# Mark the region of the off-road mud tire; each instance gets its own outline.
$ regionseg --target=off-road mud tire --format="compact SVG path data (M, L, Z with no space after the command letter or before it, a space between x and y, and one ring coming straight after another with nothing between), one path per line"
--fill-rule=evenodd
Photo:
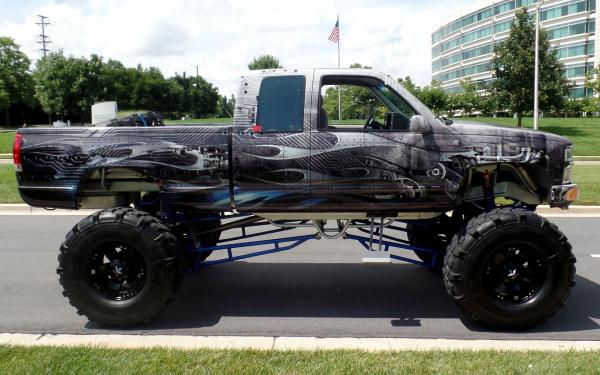
M572 248L565 235L553 224L533 212L523 209L501 208L480 215L470 220L465 229L454 236L447 250L443 271L444 281L449 294L471 320L490 328L508 330L524 330L541 323L556 313L565 303L574 284L576 260L572 252ZM535 255L538 273L538 287L532 289L529 296L521 302L514 296L507 298L503 292L485 286L490 277L490 266L501 260L511 263L510 257L523 255L528 252ZM511 286L503 291L522 293L526 288L518 289ZM528 269L524 273L531 272L531 265L526 262ZM529 280L526 285L536 285ZM519 248L525 249L521 254ZM508 268L513 268L512 262ZM511 255L504 255L509 251Z
M98 212L80 221L68 234L60 249L57 272L63 289L63 294L76 309L80 315L84 315L91 321L110 326L131 326L147 323L165 309L174 298L176 291L180 288L183 274L180 247L177 239L164 224L154 217L144 212L129 208L115 208ZM134 250L128 250L132 254L140 254L136 258L145 268L144 282L139 282L138 292L125 299L111 298L102 293L90 275L90 265L101 246L114 246L115 243L121 243Z

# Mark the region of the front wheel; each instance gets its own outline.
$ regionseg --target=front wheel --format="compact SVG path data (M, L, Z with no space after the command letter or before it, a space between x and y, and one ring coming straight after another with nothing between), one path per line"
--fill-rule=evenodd
M79 222L68 235L60 250L58 271L65 295L80 315L85 315L89 320L110 326L130 326L148 322L168 306L181 283L182 275L178 241L169 229L149 214L131 208L116 208L98 212Z
M469 221L465 231L455 235L447 251L443 273L448 293L471 319L481 324L492 328L521 330L529 328L542 322L554 314L565 302L574 283L575 261L569 242L556 226L534 213L523 209L505 208L485 213Z

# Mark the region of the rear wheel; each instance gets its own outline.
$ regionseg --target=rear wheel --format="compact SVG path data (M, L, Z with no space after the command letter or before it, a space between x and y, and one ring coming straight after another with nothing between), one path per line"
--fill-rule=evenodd
M565 302L574 283L575 261L569 242L556 226L534 213L523 209L504 208L485 213L469 221L465 231L454 236L448 248L443 273L448 293L472 320L493 328L508 329L526 329L542 322L554 314Z
M58 271L65 295L80 315L84 315L92 321L113 326L129 326L148 322L166 308L173 299L176 291L181 284L182 272L178 241L168 228L147 213L129 208L116 208L99 212L86 218L76 225L68 235L60 250Z

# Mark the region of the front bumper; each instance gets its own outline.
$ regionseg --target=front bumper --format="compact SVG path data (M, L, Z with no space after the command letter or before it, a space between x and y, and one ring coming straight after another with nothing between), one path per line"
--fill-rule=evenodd
M579 189L577 184L565 184L561 185L553 186L551 190L549 199L549 203L551 207L556 207L566 209L574 202L578 200L579 194Z

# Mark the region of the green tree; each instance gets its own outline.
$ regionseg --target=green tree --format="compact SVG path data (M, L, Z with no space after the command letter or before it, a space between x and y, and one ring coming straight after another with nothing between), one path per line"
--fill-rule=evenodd
M16 44L12 38L4 37L0 37L0 111L4 111L7 125L10 125L10 120L9 109L11 105L22 103L27 104L31 103L31 99L33 92L33 82L30 73L30 60L20 49L19 45Z
M0 77L0 109L4 109L9 107L10 105L10 97L8 93L5 88L5 84Z
M532 110L534 99L535 25L527 13L526 9L518 12L511 28L509 37L496 48L492 64L496 80L493 84L493 92L497 99L499 107L506 109L516 114L518 126L521 127L524 113ZM570 88L568 80L565 78L563 65L559 62L555 51L551 50L547 32L540 30L540 53L539 88L540 110L559 110L563 107Z
M496 99L494 95L487 94L487 95L480 96L479 101L479 106L478 110L485 116L490 117L497 113L498 109L498 104Z
M100 80L100 86L99 101L116 101L120 109L132 109L132 101L131 88L133 85L132 77L122 63L116 60L110 59L101 65Z
M461 111L464 116L470 116L477 110L481 110L482 102L482 98L477 93L477 85L468 78L460 82L461 86L462 92L452 95L452 97L449 106L453 111Z
M586 79L585 87L592 90L594 94L600 94L600 66L594 68L593 73L587 76ZM584 98L588 100L586 100L585 108L585 112L591 113L600 112L600 100L594 96L589 98Z
M235 98L233 94L229 99L224 95L219 97L217 108L217 116L223 118L233 117L235 106Z
M429 86L426 86L419 90L418 97L425 105L436 113L441 113L446 111L448 106L448 94L444 91L439 82L434 80Z
M194 117L199 118L207 117L216 113L219 96L218 89L208 82L203 78L199 76L191 77L191 86L189 98L192 102L191 107L192 113Z
M406 76L405 78L398 78L397 81L408 91L413 95L418 98L420 98L421 92L422 91L421 87L417 86L411 78L410 76Z
M342 87L341 95L342 109L342 118L349 119L366 119L373 110L378 106L379 102L367 88L356 86L347 85ZM330 118L337 119L339 115L338 108L338 87L329 87L326 91L324 97L324 108ZM363 65L359 63L350 64L350 69L371 69L371 67Z
M589 113L596 113L600 111L600 102L598 98L592 97L588 97L590 98L586 98L582 99L583 109L583 110L586 114Z
M179 115L190 115L195 118L200 118L209 116L217 113L217 106L219 98L218 90L200 76L177 75L169 79L181 87L181 100L176 110Z
M82 58L77 58L69 57L70 63L74 68L77 79L72 83L71 92L74 99L74 105L70 109L71 113L80 117L81 122L83 125L85 116L90 112L92 105L96 102L104 99L103 95L104 91L102 74L103 66L102 58L97 55L92 55L90 59Z
M165 103L165 107L169 110L162 114L171 117L181 117L183 112L181 108L184 98L185 93L183 87L178 84L172 77L167 80L168 87L167 98Z
M75 99L72 92L73 83L78 80L78 73L74 58L65 56L62 51L58 51L49 54L48 56L38 60L34 74L35 88L35 94L45 112L58 115L62 118L69 113L71 109L75 107Z
M164 111L169 110L168 105L169 100L170 86L167 80L162 73L157 67L153 67L143 68L140 64L135 68L128 68L127 73L133 83L131 87L131 102L130 104L132 109L149 110Z
M580 116L584 112L586 112L585 107L586 109L586 104L583 99L568 99L565 103L564 107L562 112L565 117L576 117Z
M90 112L91 106L103 96L104 89L102 83L102 59L96 55L92 55L90 59L65 56L62 51L56 51L38 61L34 75L36 96L46 112L59 115L62 120L65 116L78 116L83 124L85 116Z
M252 70L275 69L282 68L279 59L272 55L266 54L256 57L252 61L248 63L248 70Z
M447 111L449 114L449 116L453 116L456 112L460 110L460 101L459 94L455 93L448 95L447 106Z

